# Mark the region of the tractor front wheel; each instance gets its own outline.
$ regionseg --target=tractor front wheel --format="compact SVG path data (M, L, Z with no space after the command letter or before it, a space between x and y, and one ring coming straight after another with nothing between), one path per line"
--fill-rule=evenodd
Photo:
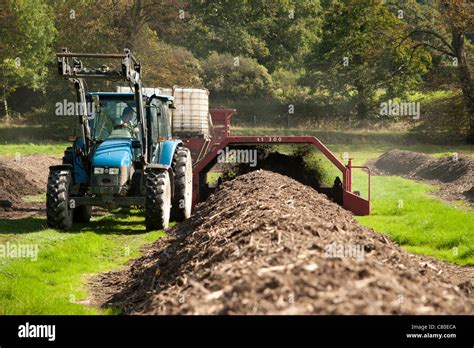
M69 170L60 169L56 170L51 170L48 179L46 203L47 222L50 227L66 230L72 228L73 216L73 210L69 206L69 189L71 181L71 174Z
M170 179L168 171L151 168L148 168L146 175L146 189L145 212L145 224L148 231L153 230L166 229L169 225L171 205L171 188Z

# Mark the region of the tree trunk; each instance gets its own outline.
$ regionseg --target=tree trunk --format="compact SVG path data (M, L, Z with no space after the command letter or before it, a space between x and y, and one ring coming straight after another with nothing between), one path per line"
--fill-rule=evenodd
M467 139L466 139L468 143L474 144L474 88L470 70L465 53L465 40L464 33L460 31L451 23L452 41L452 46L458 60L458 75L463 95L464 102L469 118L469 129Z
M366 100L362 97L363 98L359 100L357 106L357 113L358 119L362 120L367 118L369 109Z
M142 0L135 0L131 9L130 14L131 25L128 26L127 31L128 29L127 42L127 47L133 50L135 46L135 43L141 30L145 24L144 9L143 10L144 4Z
M357 118L360 120L366 119L368 116L369 108L367 96L365 92L366 91L364 86L360 83L356 83L355 86L357 90L358 94L357 99Z
M9 113L8 109L7 94L6 87L3 88L4 96L4 105L5 115L5 119L8 124L9 121Z

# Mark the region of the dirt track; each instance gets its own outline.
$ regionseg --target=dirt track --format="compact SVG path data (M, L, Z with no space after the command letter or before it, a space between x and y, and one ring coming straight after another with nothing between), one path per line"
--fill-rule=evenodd
M127 314L384 314L406 313L423 314L471 314L473 310L472 283L474 276L473 268L462 268L405 252L386 237L358 224L349 213L314 190L282 175L264 171L256 171L227 182L204 203L200 205L193 217L170 231L170 237L158 241L148 247L144 256L131 262L126 270L105 273L97 277L92 285L95 296L92 302L104 306L119 306Z

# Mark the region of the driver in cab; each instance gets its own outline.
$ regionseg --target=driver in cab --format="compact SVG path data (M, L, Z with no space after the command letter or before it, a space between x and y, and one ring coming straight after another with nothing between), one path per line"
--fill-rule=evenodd
M135 113L133 109L131 107L127 106L123 111L121 117L116 119L114 123L114 130L124 129L125 130L129 131L131 134L135 136L138 132L139 131L135 124L134 124L133 120Z

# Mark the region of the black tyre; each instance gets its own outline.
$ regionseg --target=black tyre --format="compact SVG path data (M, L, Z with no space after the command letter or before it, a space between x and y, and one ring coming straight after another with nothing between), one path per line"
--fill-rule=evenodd
M69 189L71 181L71 174L69 170L60 169L56 170L51 170L48 177L47 194L46 200L47 222L50 227L65 230L72 228L73 216L73 209L70 209L69 204Z
M79 206L74 209L73 214L73 222L86 223L90 222L90 221L92 214L92 207L90 206Z
M169 225L171 205L171 187L169 175L167 171L148 168L146 172L146 188L145 211L145 224L148 231L153 230L166 229Z
M182 147L177 149L173 161L174 183L174 194L172 208L172 219L179 222L183 221L191 216L192 202L192 178L193 176L191 155L189 149Z

